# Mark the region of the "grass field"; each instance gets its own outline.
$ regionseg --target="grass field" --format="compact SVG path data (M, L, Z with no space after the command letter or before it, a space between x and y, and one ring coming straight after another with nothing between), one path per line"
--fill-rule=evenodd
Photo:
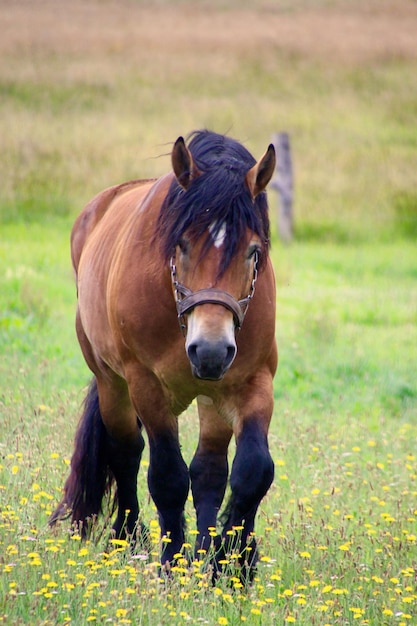
M308 0L180 2L100 1L61 3L0 0L0 110L1 114L0 269L0 623L9 624L205 624L402 625L417 625L417 175L416 160L417 138L417 5L410 0ZM79 351L73 327L75 296L69 257L69 233L76 213L98 190L131 177L162 175L169 167L170 146L177 136L205 126L240 139L259 157L275 131L290 132L296 180L296 239L290 247L280 244L273 229L272 253L277 277L277 333L281 362L275 381L275 412L269 441L276 468L276 479L259 512L257 530L262 555L256 580L250 589L241 588L233 566L216 587L210 586L203 560L188 568L180 563L169 585L159 581L157 568L160 540L156 512L146 490L147 455L141 467L139 485L143 518L151 526L152 552L133 554L122 541L106 552L106 525L102 519L91 542L82 545L64 523L53 533L46 524L66 477L76 422L89 374ZM190 460L197 440L195 406L191 406L180 422L185 459ZM190 545L195 526L191 500L186 508ZM271 191L272 222L277 198Z

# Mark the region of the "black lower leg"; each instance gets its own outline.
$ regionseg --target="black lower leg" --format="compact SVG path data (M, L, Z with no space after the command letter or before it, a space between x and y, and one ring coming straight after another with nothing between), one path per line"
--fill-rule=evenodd
M210 532L209 529L216 526L217 522L217 515L223 501L227 482L228 472L228 468L227 453L217 453L198 449L190 465L190 474L194 505L196 510L198 535L196 542L196 550L201 549L207 549L211 542Z
M148 484L150 492L158 511L164 547L162 557L162 563L173 560L175 554L180 552L184 542L184 507L189 489L189 480L188 469L182 457L177 437L170 433L155 436L149 440L150 450L150 465L148 475Z
M122 538L135 532L139 513L139 507L137 495L137 477L142 453L144 446L144 440L138 427L137 435L133 441L125 442L121 443L108 436L108 450L109 466L116 480L117 488L118 513L113 529L117 537Z
M240 548L241 556L241 562L249 566L248 574L250 578L257 560L257 553L256 542L252 534L254 530L255 516L260 502L268 490L272 482L274 473L274 465L268 448L267 437L255 419L245 423L237 442L236 454L232 467L230 483L232 494L224 515L224 525L223 534L225 550Z

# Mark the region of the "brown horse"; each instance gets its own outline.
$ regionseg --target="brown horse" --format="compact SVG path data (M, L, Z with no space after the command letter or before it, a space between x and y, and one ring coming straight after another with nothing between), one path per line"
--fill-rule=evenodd
M94 374L76 436L70 474L65 484L63 500L51 518L51 524L68 514L83 528L100 512L103 494L113 478L117 485L118 513L113 528L117 536L134 535L138 521L137 476L144 443L141 430L145 428L150 448L148 486L158 511L162 535L167 536L161 562L171 562L184 544L184 506L191 483L198 528L197 548L212 546L209 528L215 527L229 476L227 453L232 434L236 440L236 451L230 475L231 496L223 517L222 535L217 539L215 565L230 547L233 527L240 527L239 544L242 565L250 574L258 556L253 532L256 512L273 479L273 463L268 449L267 434L273 408L273 378L278 360L275 339L275 282L269 255L269 226L265 188L275 169L275 153L272 145L258 163L238 141L207 131L193 132L188 148L180 136L172 150L173 171L159 179L132 181L103 191L86 206L74 224L71 241L72 259L76 276L78 299L76 330L84 358ZM198 447L188 470L180 451L177 417L197 398L200 427Z

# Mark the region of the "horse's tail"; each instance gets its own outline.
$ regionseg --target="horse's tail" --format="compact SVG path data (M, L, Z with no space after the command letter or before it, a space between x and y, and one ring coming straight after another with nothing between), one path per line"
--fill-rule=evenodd
M84 409L75 436L74 451L72 456L70 474L64 486L64 495L61 502L49 519L49 524L54 525L57 521L71 517L73 523L79 525L83 536L88 532L87 520L92 521L101 511L103 495L110 489L113 477L108 465L107 436L100 412L96 379L93 378L84 402Z

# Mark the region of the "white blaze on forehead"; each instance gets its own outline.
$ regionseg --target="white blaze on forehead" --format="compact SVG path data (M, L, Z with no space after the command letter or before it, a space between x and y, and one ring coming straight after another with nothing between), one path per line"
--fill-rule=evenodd
M215 234L217 229L217 222L215 222L210 225L209 230L210 233L213 239L214 245L216 248L220 248L223 244L225 239L226 233L226 226L224 222L221 225L217 232L217 234Z

